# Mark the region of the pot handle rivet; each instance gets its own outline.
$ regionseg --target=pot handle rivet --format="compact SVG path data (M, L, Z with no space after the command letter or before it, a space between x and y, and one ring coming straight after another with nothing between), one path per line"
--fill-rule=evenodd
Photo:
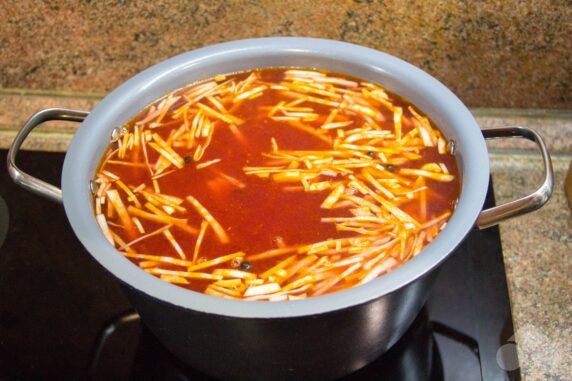
M482 211L478 217L476 223L477 228L482 229L495 225L507 219L531 212L541 207L548 201L552 194L554 185L552 163L546 146L541 136L531 129L519 126L511 126L499 128L481 130L485 139L504 138L522 138L530 140L536 143L540 151L543 162L545 176L542 185L534 192L522 198L497 206Z
M45 122L53 120L81 122L90 114L87 112L74 110L55 108L50 108L39 111L31 117L27 121L17 134L9 149L7 165L9 174L15 183L31 192L57 202L62 203L62 193L61 189L44 181L34 177L22 171L16 164L16 157L20 149L22 144L33 129Z

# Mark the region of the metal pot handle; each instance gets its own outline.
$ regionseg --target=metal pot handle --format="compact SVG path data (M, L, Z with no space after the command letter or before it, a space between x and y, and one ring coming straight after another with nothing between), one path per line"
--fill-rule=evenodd
M19 169L16 164L16 157L22 144L30 132L42 123L53 120L81 122L90 114L87 112L74 110L55 108L50 108L39 111L31 117L27 121L17 134L8 152L8 159L7 163L8 171L14 182L20 186L36 194L57 202L62 203L62 193L61 189L26 173Z
M476 223L476 228L483 229L495 225L507 219L531 212L539 208L545 204L552 195L554 182L552 165L550 157L544 142L540 135L531 129L519 126L511 126L507 127L481 130L483 135L486 139L518 137L527 139L536 143L541 153L543 162L545 175L543 184L534 192L522 198L497 206L482 211L478 217Z

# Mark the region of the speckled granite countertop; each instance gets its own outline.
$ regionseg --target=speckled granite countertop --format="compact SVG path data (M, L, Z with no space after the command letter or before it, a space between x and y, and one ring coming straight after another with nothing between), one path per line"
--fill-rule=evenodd
M107 92L141 70L176 54L219 42L245 38L275 36L301 36L327 38L355 43L390 53L424 69L446 84L469 106L503 107L572 108L572 38L572 6L565 0L461 1L426 0L422 1L338 0L226 0L192 1L142 0L134 2L113 0L85 1L62 0L53 1L0 1L0 88L51 89L70 91Z
M572 261L569 256L572 252L572 223L571 212L567 205L563 187L566 171L572 159L572 112L511 110L473 109L478 122L484 128L517 124L534 128L544 136L551 151L555 174L555 190L552 199L540 210L501 224L501 236L514 321L520 366L525 380L568 380L572 370L572 306L570 302L572 291ZM514 143L505 141L490 142L492 175L497 203L507 202L531 192L541 183L543 174L540 157L532 145ZM34 93L19 94L13 91L0 92L0 147L6 148L13 138L14 132L33 112L43 108L55 106L89 110L99 101L97 97L63 93L54 94ZM64 151L76 127L72 124L52 124L31 135L26 145L27 149L58 151Z
M555 189L552 199L541 209L528 215L504 222L500 225L502 244L513 314L519 359L522 373L526 380L568 380L572 369L572 308L570 302L572 290L572 282L570 276L572 269L572 225L571 212L567 205L563 187L565 175L571 160L571 155L558 156L554 155ZM502 203L523 195L542 182L542 171L540 158L536 155L520 154L492 156L492 169L495 193L497 203Z

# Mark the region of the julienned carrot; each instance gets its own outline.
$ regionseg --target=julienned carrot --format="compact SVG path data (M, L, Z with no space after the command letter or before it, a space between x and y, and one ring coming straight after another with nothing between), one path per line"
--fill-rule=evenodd
M201 291L209 295L233 299L267 301L295 300L324 294L366 283L393 269L421 252L445 226L453 211L450 205L435 209L430 202L437 200L444 205L443 187L457 184L456 168L442 159L447 154L447 140L428 118L407 102L396 98L378 85L315 70L289 69L277 74L263 71L251 71L248 76L221 76L177 90L154 103L118 131L96 175L94 182L94 207L97 222L108 241L145 271L167 282ZM241 207L223 198L233 192L249 192L253 184L272 184L267 188L320 199L320 223L332 227L332 237L311 242L286 242L281 237L278 245L247 252L239 250L233 231L239 231L221 211ZM265 131L261 153L252 153L248 162L240 163L228 159L220 144L247 150L258 138L258 131ZM207 183L208 194L185 190L185 178L191 183L200 175ZM285 139L280 130L287 129L310 149L298 149L295 139ZM199 200L213 206L214 215ZM132 185L129 173L138 173ZM277 209L294 207L290 205L274 205ZM162 193L162 188L176 194ZM243 172L231 169L237 165Z

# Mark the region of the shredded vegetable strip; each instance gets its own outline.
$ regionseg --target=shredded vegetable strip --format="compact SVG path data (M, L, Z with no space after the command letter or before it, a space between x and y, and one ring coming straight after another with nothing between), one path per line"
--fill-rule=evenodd
M122 253L127 257L151 261L168 263L174 265L185 267L189 267L193 265L192 261L185 260L181 260L176 258L165 256L150 255L144 254L126 253Z
M106 239L114 246L115 246L113 237L112 236L108 226L107 221L105 218L105 216L101 214L97 214L96 217L97 222L101 229Z
M186 198L196 209L201 216L208 222L222 243L226 243L230 240L227 234L223 228L220 224L201 203L194 197L189 195Z
M245 256L245 252L238 252L227 255L208 261L193 265L194 266L189 267L189 271L193 271L210 267L223 263L230 261L236 258L241 258Z
M196 241L194 250L193 255L193 259L192 263L195 264L197 261L200 250L201 245L207 230L209 223L205 220L204 219L201 223L200 227L199 234Z
M111 189L106 192L107 197L115 210L119 216L121 222L124 228L128 231L133 231L133 223L121 198L117 190Z
M132 206L128 206L127 211L132 215L138 217L142 219L161 224L172 224L176 226L182 230L192 235L197 235L197 230L186 223L186 219L182 219L174 218L168 215L164 214L153 214L137 208Z
M263 71L217 77L177 90L155 102L124 126L119 127L94 179L94 209L97 223L106 239L143 270L167 282L222 298L255 301L295 300L319 296L372 281L419 254L446 226L454 207L432 208L432 201L446 202L440 190L457 180L456 167L442 157L449 155L450 143L428 118L412 106L377 85L316 70L287 69L270 82ZM318 223L335 231L331 238L312 242L289 242L290 238L272 237L274 246L243 252L234 240L244 226L234 226L222 215L216 202L226 203L230 194L246 192L253 183L269 184L277 191L317 199L320 212ZM263 152L251 155L245 163L235 163L218 146L223 136L230 136L232 144L227 151L249 149L254 126L265 127L267 123L281 128L266 132ZM178 184L188 178L190 182L205 179L207 192L191 195ZM283 129L306 138L311 149L298 149L295 140L279 133ZM148 249L155 241L168 246L170 254ZM212 206L218 220L196 197ZM139 174L133 180L122 178L129 171ZM291 205L274 205L278 210ZM174 195L162 194L162 188Z
M164 269L156 268L150 268L144 270L152 274L171 275L178 276L185 278L193 279L214 280L219 280L224 278L219 275L214 274L197 272L183 271L176 271Z
M181 258L182 259L186 259L186 256L181 247L172 234L169 229L164 229L163 234L169 242L173 247L177 253Z

